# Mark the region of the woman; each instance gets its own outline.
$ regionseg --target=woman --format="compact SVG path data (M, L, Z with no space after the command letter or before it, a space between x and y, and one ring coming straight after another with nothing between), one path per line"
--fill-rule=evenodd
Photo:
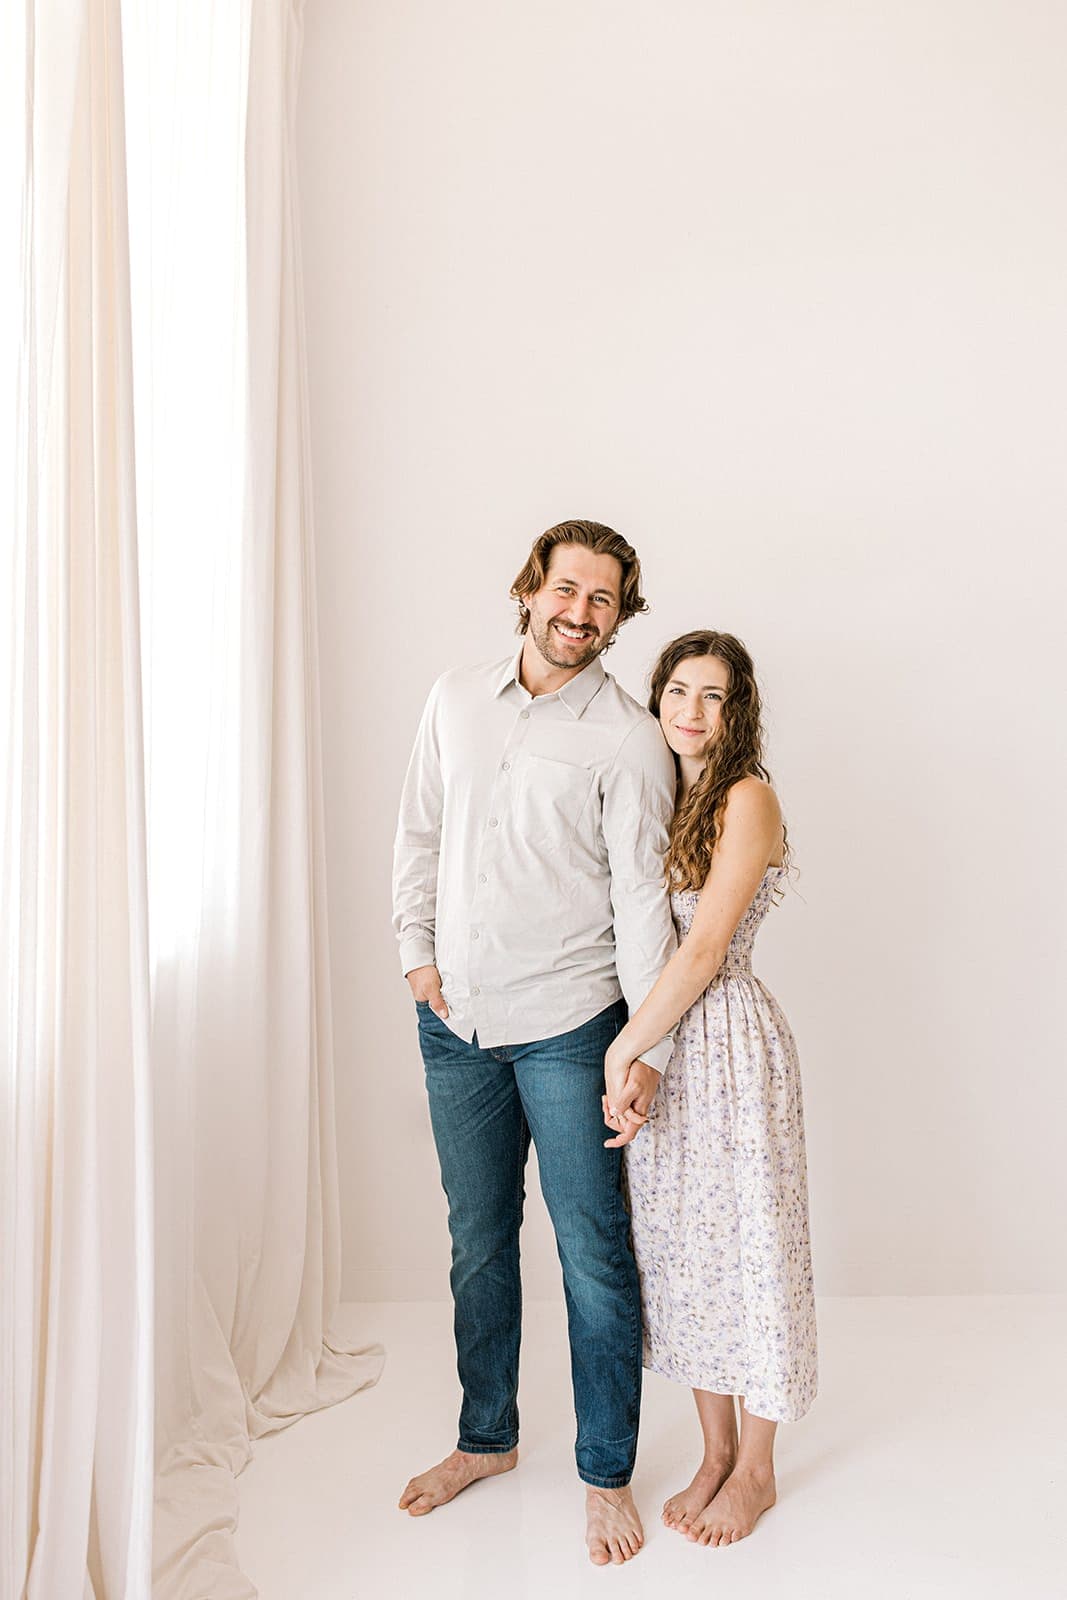
M794 1039L776 1001L750 972L751 941L786 875L786 838L779 805L762 762L761 711L753 664L744 646L729 634L698 630L668 644L654 668L649 703L676 758L679 788L666 865L681 946L606 1056L605 1117L626 1150L634 1245L641 1282L647 1368L692 1387L703 1436L704 1457L691 1483L664 1504L664 1523L702 1544L726 1544L745 1536L775 1499L773 1444L777 1424L803 1416L816 1391L816 1348L800 1082ZM636 1111L612 1114L630 1065L668 1030L677 1027L674 1052L646 1121Z

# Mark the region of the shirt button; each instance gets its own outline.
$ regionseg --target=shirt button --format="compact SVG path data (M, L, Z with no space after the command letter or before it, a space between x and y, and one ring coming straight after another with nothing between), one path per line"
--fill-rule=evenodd
M494 827L498 826L498 819L492 816L489 820L489 826Z
M501 764L504 771L509 771L511 764L509 761L505 761Z
M480 988L477 986L473 987L471 992L474 997L480 995Z
M479 932L476 930L472 932L472 937L474 940L478 940L480 936Z
M528 710L524 710L521 714L521 719L528 720L530 716L530 712Z
M480 872L478 881L483 884L487 882L487 875Z

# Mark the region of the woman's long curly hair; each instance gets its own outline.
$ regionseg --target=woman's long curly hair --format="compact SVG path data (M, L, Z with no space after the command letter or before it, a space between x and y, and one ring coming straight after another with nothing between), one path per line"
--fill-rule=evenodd
M742 778L754 775L770 783L770 775L763 762L763 734L761 702L753 662L744 644L731 634L701 629L676 638L663 648L651 675L649 709L659 719L662 696L678 665L686 659L711 656L727 665L730 683L721 707L717 734L701 775L683 800L677 805L670 830L666 867L668 885L673 889L701 889L710 871L712 854L722 826L723 813L729 789ZM784 859L788 865L788 843Z

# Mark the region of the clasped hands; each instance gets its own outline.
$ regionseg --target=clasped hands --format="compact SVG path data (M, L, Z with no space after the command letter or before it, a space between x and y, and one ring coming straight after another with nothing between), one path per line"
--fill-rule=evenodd
M621 1037L607 1051L605 1057L605 1094L601 1097L605 1124L615 1131L615 1137L604 1141L606 1148L616 1148L631 1142L646 1122L662 1075L641 1060L632 1058L624 1044L619 1048Z

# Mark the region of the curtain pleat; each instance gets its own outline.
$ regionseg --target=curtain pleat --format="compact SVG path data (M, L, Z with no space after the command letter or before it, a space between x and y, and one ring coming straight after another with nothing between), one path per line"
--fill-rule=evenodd
M220 572L211 626L227 664L209 722L199 854L203 890L197 936L158 961L154 1046L186 1084L191 1146L172 1195L160 1192L160 1263L180 1244L186 1277L184 1317L160 1326L160 1393L184 1398L185 1409L160 1410L161 1449L156 1544L158 1600L237 1600L256 1592L238 1567L233 1541L237 1518L236 1476L248 1461L252 1441L377 1380L383 1352L348 1340L339 1326L340 1238L334 1108L307 381L293 144L301 28L299 12L286 3L253 6L241 61L246 75L241 166L243 232L237 300L243 309L222 364L235 375L234 427L243 462L234 540ZM167 1329L188 1330L175 1344Z
M235 1559L236 1480L256 1439L377 1380L383 1352L347 1338L338 1320L340 1258L306 368L293 145L301 13L284 0L30 0L26 10L27 115L17 519L3 549L0 677L13 711L2 737L0 977L5 1001L0 1111L0 1600L226 1600L256 1592Z
M150 1590L153 1339L148 921L121 35L118 0L31 6L25 40L29 100L17 514L3 574L12 695L3 787L3 928L0 981L6 1000L4 1039L4 1201L0 1392L5 1520L0 1587L4 1600L148 1596Z

